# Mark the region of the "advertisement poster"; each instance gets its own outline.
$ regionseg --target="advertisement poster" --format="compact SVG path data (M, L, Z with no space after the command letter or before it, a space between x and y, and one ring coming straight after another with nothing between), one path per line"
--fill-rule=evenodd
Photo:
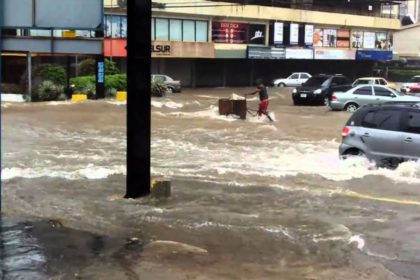
M322 47L323 45L323 34L322 29L318 28L315 28L314 30L313 39L313 43L314 47Z
M375 48L380 49L388 49L388 45L387 34L386 32L377 32L376 35Z
M299 24L290 23L290 45L297 45L299 41Z
M218 43L243 44L247 43L247 31L248 25L243 23L223 22L213 22L212 27L212 38L213 42Z
M313 49L301 49L291 48L287 48L286 51L286 59L313 59L314 57Z
M364 32L363 41L363 47L368 49L372 49L375 48L375 36L376 36L374 32Z
M314 36L314 26L312 25L305 25L305 45L308 46L313 46Z
M248 43L251 44L264 45L266 36L265 37L266 26L264 25L251 24L253 25L249 25L248 32Z
M284 34L283 35L284 24L281 22L275 22L274 25L274 44L277 45L281 45L283 44L283 40Z
M342 48L350 48L350 30L346 29L341 29L337 31L337 47Z
M337 30L333 29L324 29L323 32L323 46L326 47L336 47L337 37Z
M362 48L363 46L363 31L353 30L351 36L351 42L352 48Z

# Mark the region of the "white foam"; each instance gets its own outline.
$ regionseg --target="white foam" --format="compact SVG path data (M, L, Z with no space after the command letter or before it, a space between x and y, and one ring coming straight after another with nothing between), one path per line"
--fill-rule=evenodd
M353 235L355 236L351 236L348 242L348 244L356 243L354 244L356 244L358 249L361 250L365 247L365 240L360 236L362 235Z
M49 167L41 168L23 168L17 167L7 168L3 168L1 174L1 181L8 180L14 178L26 178L33 179L31 178L52 177L57 177L66 179L71 180L86 179L90 179L94 180L99 179L104 179L110 176L119 174L124 175L126 174L126 167L121 165L106 167L95 166L92 164L85 167L77 169L71 170L62 170L56 167L54 168Z

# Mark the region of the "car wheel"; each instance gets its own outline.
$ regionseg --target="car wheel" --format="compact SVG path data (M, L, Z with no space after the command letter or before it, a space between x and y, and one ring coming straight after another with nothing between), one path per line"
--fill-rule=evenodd
M326 97L324 97L324 104L325 106L329 106L329 99L326 95Z
M367 158L366 154L362 151L354 148L347 151L341 156L341 159L347 159L355 157L363 158L367 159Z
M174 93L174 89L172 87L168 87L167 89L167 93L171 94Z
M285 87L286 85L284 83L280 83L279 82L278 87Z
M350 103L346 105L345 108L346 111L352 113L356 111L359 107L356 103Z

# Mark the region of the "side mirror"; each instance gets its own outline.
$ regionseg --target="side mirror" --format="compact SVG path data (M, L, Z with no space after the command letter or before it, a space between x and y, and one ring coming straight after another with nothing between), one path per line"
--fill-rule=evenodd
M394 98L398 97L394 94L391 94L392 99L393 98Z

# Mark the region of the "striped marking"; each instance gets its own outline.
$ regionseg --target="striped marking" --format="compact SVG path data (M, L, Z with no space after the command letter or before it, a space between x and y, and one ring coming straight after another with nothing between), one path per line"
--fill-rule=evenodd
M383 197L379 197L363 194L351 191L347 191L345 194L350 197L360 198L365 199L378 201L394 203L398 204L409 205L415 205L420 206L420 201L408 200L403 200L391 198Z

